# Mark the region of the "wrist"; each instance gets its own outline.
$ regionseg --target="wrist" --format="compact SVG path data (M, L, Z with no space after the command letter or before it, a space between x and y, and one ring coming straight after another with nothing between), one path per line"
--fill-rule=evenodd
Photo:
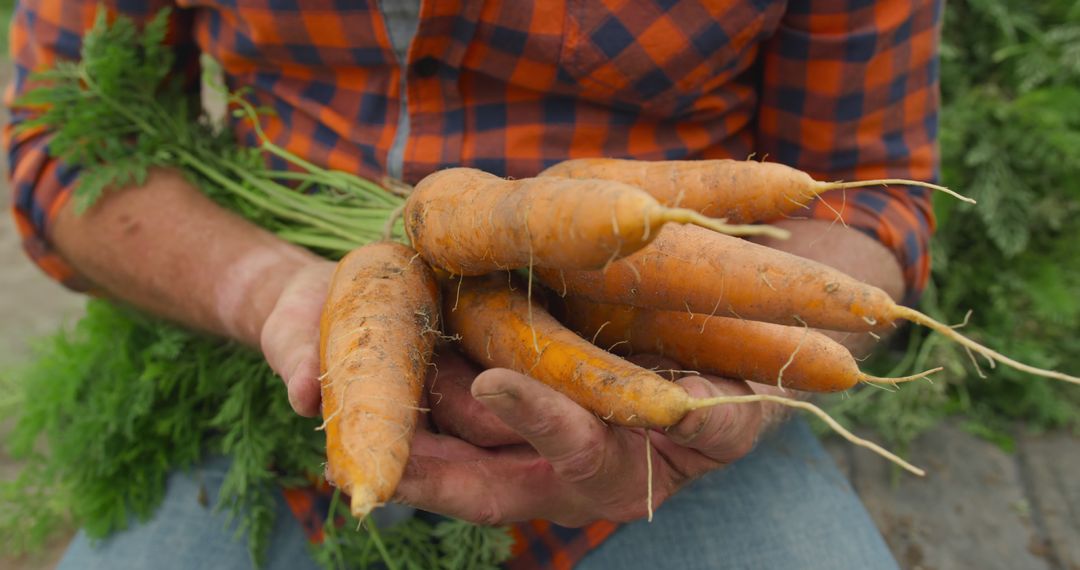
M317 256L301 248L282 242L262 246L245 253L228 266L214 290L215 311L222 327L228 336L251 347L259 347L264 324L291 280L310 266L326 262Z

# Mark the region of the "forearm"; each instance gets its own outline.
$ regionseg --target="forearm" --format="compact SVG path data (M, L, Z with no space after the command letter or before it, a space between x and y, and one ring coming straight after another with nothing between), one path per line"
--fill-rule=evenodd
M176 171L154 170L144 186L107 192L92 208L78 215L68 201L53 225L53 243L67 261L106 294L185 325L238 340L253 347L259 346L260 330L290 275L316 259L313 255L278 238L214 204Z

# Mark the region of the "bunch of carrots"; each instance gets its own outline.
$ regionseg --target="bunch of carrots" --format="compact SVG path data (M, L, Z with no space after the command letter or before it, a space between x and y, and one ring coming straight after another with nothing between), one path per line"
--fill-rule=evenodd
M419 415L423 383L437 342L456 342L460 350L483 366L515 369L555 388L612 425L663 430L697 408L769 401L813 412L855 444L870 448L918 475L924 472L871 442L857 438L812 404L795 398L761 395L697 399L653 370L643 369L622 357L634 351L664 355L695 371L817 393L846 390L861 382L892 383L921 379L935 370L901 378L878 378L862 373L850 351L819 331L883 332L902 319L931 328L987 359L1038 375L1079 383L1080 378L1025 365L964 337L953 328L894 302L886 293L827 266L740 238L751 234L786 238L783 229L755 223L789 214L828 190L894 183L928 187L968 200L945 188L924 182L895 180L825 183L797 170L775 163L727 160L649 162L608 159L579 159L557 164L534 178L508 180L471 168L454 168L432 173L411 190L401 214L410 246L387 241L362 246L340 260L323 313L321 346L323 411L327 440L327 478L351 497L351 511L360 518L390 499L402 475Z

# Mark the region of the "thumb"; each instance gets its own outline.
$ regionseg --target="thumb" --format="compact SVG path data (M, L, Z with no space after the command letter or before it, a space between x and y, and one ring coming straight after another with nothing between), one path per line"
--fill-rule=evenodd
M667 430L667 437L680 445L698 450L703 454L722 463L729 463L743 456L753 448L762 425L762 411L759 403L742 403L738 404L723 404L691 411L679 422ZM695 375L684 377L676 382L692 396L699 398L751 395L753 391L745 382Z
M272 369L282 377L287 387L290 404L298 414L310 417L318 414L321 395L319 380L319 321L328 286L330 273L325 270L331 267L301 274L283 290L277 302L263 326L260 342L263 353Z
M560 477L569 482L583 482L594 479L603 468L610 452L617 447L607 426L592 413L561 393L536 380L509 370L490 369L477 376L472 388L473 396L486 406L508 426L522 436L541 456L545 458Z

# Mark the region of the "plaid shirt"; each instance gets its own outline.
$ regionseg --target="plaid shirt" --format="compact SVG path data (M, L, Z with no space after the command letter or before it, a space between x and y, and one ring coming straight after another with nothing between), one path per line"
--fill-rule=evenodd
M221 61L230 87L252 86L254 101L277 109L267 131L277 143L313 161L376 179L390 171L411 184L437 168L464 165L507 176L526 177L568 157L607 156L659 159L745 158L751 153L800 168L819 179L937 178L938 40L941 0L741 0L567 1L448 0L423 3L404 66L398 61L387 22L374 1L354 0L108 0L109 8L143 20L164 6L175 5L171 37L178 50L180 67L193 68L201 51ZM928 194L919 189L895 187L852 190L823 197L805 215L830 220L841 210L847 224L873 236L895 253L902 266L912 303L929 277L928 239L935 225ZM76 289L85 285L49 245L50 223L79 178L76 170L47 157L47 133L16 139L10 129L4 132L12 169L15 218L28 252L48 274ZM8 98L26 91L28 74L61 58L77 58L82 33L90 26L98 0L30 0L19 3L11 34L16 76ZM539 521L516 526L516 568L568 568L617 527L606 522L571 530ZM289 501L317 539L316 497L292 490ZM238 135L251 142L254 134L239 124ZM12 110L15 124L27 116L21 109Z

